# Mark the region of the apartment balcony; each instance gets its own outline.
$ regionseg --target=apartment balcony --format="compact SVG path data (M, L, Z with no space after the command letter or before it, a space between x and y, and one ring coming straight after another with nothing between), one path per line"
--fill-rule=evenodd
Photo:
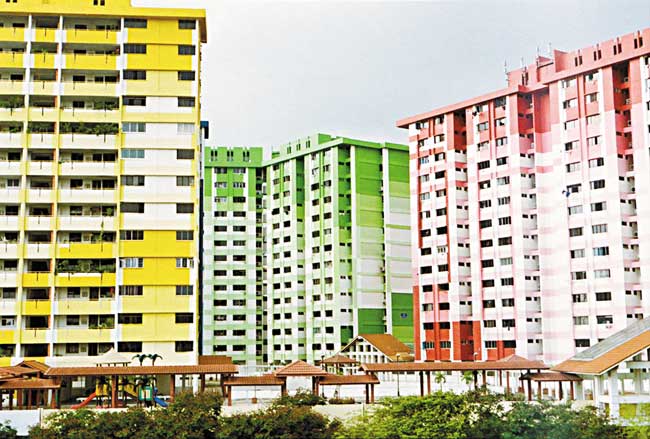
M117 162L64 162L59 165L59 172L61 176L72 176L76 177L81 176L114 176L119 175L119 170ZM137 176L141 174L133 174Z
M108 259L117 257L117 244L110 242L88 243L72 242L68 243L58 243L56 249L56 258L81 259Z
M24 257L30 258L41 259L49 259L53 257L54 252L54 248L53 244L49 243L26 243L25 248Z
M65 300L58 300L54 302L54 313L57 315L89 315L112 314L115 312L116 304L116 300L112 299L86 300L88 299L67 299Z
M47 300L26 300L21 303L21 311L22 315L27 316L42 316L51 314L51 309L52 305L51 301Z
M16 108L12 109L8 108L0 108L0 119L4 122L22 122L25 118L28 111L24 108Z
M56 136L52 133L35 133L31 134L28 134L29 146L31 148L54 148L56 145Z
M102 230L109 231L115 230L116 224L115 216L60 216L58 219L58 228L62 231L98 231Z
M113 30L102 30L80 29L66 29L63 33L65 43L72 43L95 44L109 44L118 45L118 39L119 31Z
M55 164L51 161L28 161L27 164L27 175L34 176L54 176L54 170Z
M17 243L4 242L0 242L0 259L17 259L21 257L20 245ZM0 300L0 305L2 302Z
M15 344L17 341L16 336L16 332L17 332L15 327L3 327L3 329L0 333L0 344ZM3 309L1 308L0 308L1 311Z
M55 276L54 283L56 287L102 287L100 286L114 287L116 283L116 273L60 273Z
M69 69L86 70L117 70L117 55L101 54L65 54L64 57L63 68Z
M11 176L20 175L24 172L24 168L20 161L0 161L0 175L9 175Z
M57 120L58 112L55 108L49 108L43 107L39 108L31 107L29 110L29 117L30 121L46 121L51 122Z
M34 54L30 54L30 63L32 68L41 69L53 69L59 66L57 64L58 55L55 53L38 53Z
M63 82L63 90L62 94L65 96L115 96L119 94L119 83L103 82L98 83L96 82Z
M166 338L172 340L191 340L195 335L191 329L195 326L191 324L180 325L174 324L173 320L168 320L158 319L154 325L120 325L121 340L140 340L146 342L150 341L154 342L159 341L160 334L164 333Z
M18 273L15 271L0 271L0 287L16 287L18 280Z
M48 288L52 285L53 274L49 272L31 272L27 273L22 273L22 286L29 288Z
M25 41L25 28L15 27L4 27L0 29L0 41L9 42L21 42L21 43Z
M33 231L50 230L54 230L54 218L50 216L28 216L26 220L26 230Z
M42 329L22 329L20 332L20 342L23 344L42 344L49 343L51 336L50 330L46 328Z
M0 190L0 199L4 203L8 203L13 204L20 203L21 199L21 195L22 191L16 188L5 188ZM0 215L0 227L2 224L1 219L3 218Z
M163 86L158 79L151 78L146 80L129 80L125 81L126 87L125 95L144 96L194 96L197 92L197 81L176 81L177 75L174 71L169 73L174 73L173 77L166 78Z
M158 147L177 148L190 148L194 147L193 143L194 135L188 135L184 134L180 135L171 135L159 136L143 133L133 133L129 134L124 134L124 144L134 148L137 147L148 147L153 144L157 145Z
M80 149L117 149L117 136L115 135L73 134L63 134L61 137L61 148Z
M26 201L29 203L34 203L49 204L54 203L55 199L55 193L52 189L40 188L36 188L32 189L26 189Z
M30 94L43 95L56 95L58 92L58 83L55 81L33 81L29 84Z
M69 328L57 328L55 332L56 336L56 343L108 343L117 339L117 329L91 329L87 327L80 327L76 329L73 329Z
M184 202L192 199L192 195L196 192L194 187L172 187L167 190L156 193L149 187L127 187L123 186L121 190L121 202L140 202L144 200L155 200L158 202Z
M61 122L73 122L96 123L118 123L120 120L120 110L106 110L80 109L66 108L61 110Z
M90 189L59 189L59 202L64 203L105 203L114 204L118 202L117 191L113 189L96 190Z
M526 325L526 329L529 334L538 334L542 332L542 327L541 322L527 322Z
M25 83L26 82L22 81L0 80L0 95L25 95ZM2 29L0 27L0 32Z
M24 53L18 53L13 52L9 53L0 53L0 65L4 68L8 68L21 69L25 68L24 57Z
M16 133L0 132L0 149L7 148L22 148L23 146L24 135L21 133ZM1 90L1 83L0 88Z

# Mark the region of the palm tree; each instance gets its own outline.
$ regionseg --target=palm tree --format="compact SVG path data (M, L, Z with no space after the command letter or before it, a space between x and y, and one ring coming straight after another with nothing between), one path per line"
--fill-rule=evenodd
M146 356L150 359L151 359L152 363L152 366L154 366L157 359L163 359L163 357L157 354L150 354Z
M461 376L461 380L469 387L470 387L474 380L473 373L470 371L465 371Z
M441 371L439 371L435 373L434 378L435 383L439 384L440 386L440 391L442 391L442 387L445 382L446 384L446 374Z
M132 359L138 359L140 367L141 365L142 367L144 362L149 356L146 354L137 354L132 357Z

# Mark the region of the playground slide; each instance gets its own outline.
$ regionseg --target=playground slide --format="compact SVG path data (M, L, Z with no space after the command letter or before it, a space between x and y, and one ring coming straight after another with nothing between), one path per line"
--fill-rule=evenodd
M128 385L124 387L124 392L131 396L137 400L138 398L138 396L134 389L132 385Z
M85 400L78 404L72 406L71 408L74 409L78 409L84 407L90 403L96 396L96 393L94 392L88 396Z
M156 404L160 405L160 406L165 408L168 407L168 404L163 400L157 397L154 397L153 399Z

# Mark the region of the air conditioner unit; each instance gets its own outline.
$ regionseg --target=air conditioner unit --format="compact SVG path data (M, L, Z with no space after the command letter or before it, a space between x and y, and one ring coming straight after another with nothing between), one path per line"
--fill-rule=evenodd
M631 99L627 98L625 101L625 103L626 105L631 103Z
M628 127L632 126L632 121L630 120L627 121L627 125Z
M606 324L605 327L607 329L612 329L613 327L613 325L611 324Z
M624 83L629 82L629 78L628 77L624 77L622 82Z

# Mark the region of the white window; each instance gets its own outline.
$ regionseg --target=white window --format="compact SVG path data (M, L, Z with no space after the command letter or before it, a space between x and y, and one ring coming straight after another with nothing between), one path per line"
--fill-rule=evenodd
M121 152L121 157L124 159L141 159L145 158L145 151L142 149L122 149Z
M125 133L142 133L146 132L146 123L142 122L124 122L122 126L122 131Z

